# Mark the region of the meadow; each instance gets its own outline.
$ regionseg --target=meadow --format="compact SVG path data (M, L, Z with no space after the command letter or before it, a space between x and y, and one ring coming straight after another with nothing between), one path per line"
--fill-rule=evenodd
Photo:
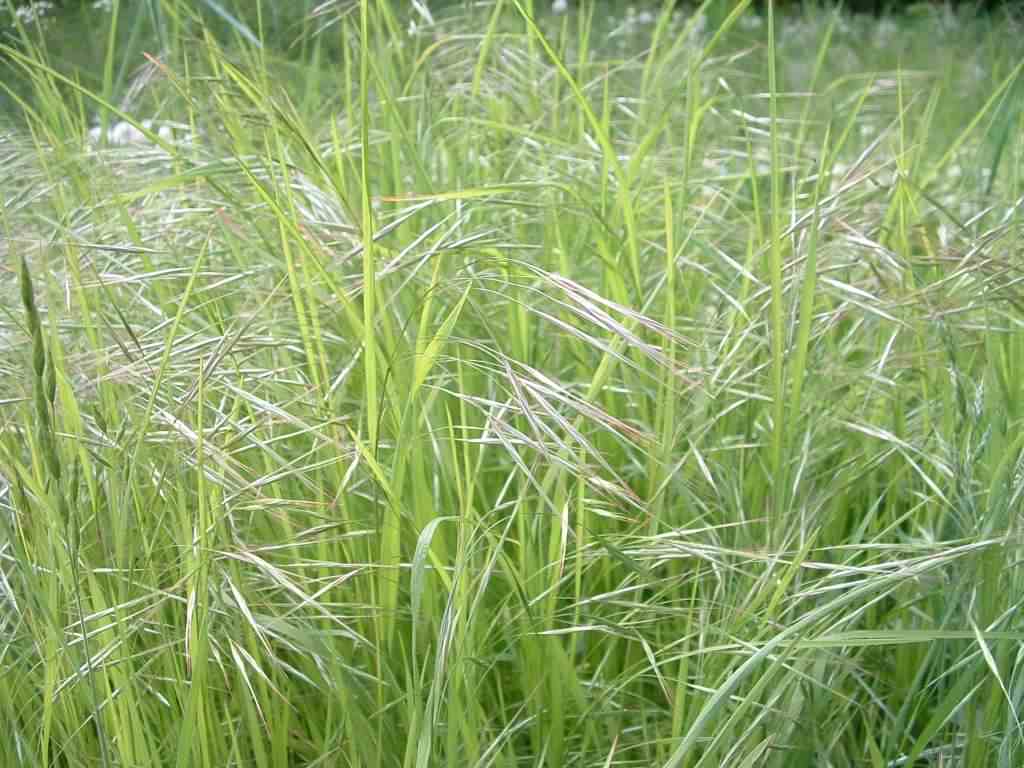
M937 6L877 19L824 10L758 13L745 2L692 9L592 4L555 16L546 2L499 0L429 10L424 2L109 2L67 21L21 21L2 49L0 153L0 766L204 766L819 768L1015 767L1024 764L1024 589L1020 512L1024 495L1024 271L1023 22Z

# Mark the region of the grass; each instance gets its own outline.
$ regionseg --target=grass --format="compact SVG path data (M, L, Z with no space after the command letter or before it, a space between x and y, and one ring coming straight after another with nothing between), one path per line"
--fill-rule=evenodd
M270 17L271 4L220 5L219 21L201 24L193 4L168 0L94 12L75 50L55 43L68 27L20 28L19 46L4 48L5 97L19 108L0 141L0 348L0 766L870 766L1019 766L1024 760L1020 536L1024 341L1020 282L1022 162L1019 22L935 13L879 22L824 12L677 14L672 7L619 18L602 7L554 18L525 0L506 0L427 16L374 0L306 6L298 21ZM144 129L151 143L88 146L89 126L153 118L189 126L191 142Z

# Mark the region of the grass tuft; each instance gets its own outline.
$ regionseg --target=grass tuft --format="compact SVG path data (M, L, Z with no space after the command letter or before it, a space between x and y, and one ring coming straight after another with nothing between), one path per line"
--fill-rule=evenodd
M286 4L134 2L17 28L17 44L2 48L0 81L8 111L0 137L0 531L0 765L512 766L1016 766L1024 762L1020 644L1022 449L1020 241L1022 37L1012 16L997 24L944 8L884 19L707 2L697 12L591 3L559 16L527 0L406 8L380 0Z

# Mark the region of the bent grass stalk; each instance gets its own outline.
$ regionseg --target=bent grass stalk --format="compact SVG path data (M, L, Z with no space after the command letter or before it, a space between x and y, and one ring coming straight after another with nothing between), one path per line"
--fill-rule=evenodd
M65 258L44 270L48 312L1 315L0 409L0 715L11 737L0 741L0 764L492 766L545 765L800 766L945 761L973 767L1019 763L1016 597L1022 589L1017 522L1020 401L1012 380L1021 354L1014 254L1021 145L1006 128L1021 57L1016 37L979 47L974 22L899 21L890 33L843 14L809 15L798 25L772 7L769 24L740 3L712 30L664 5L652 22L613 20L598 3L554 20L540 3L502 2L483 10L458 4L409 30L401 9L380 0L285 6L219 3L223 16L175 0L127 5L78 27L91 71L51 54L61 27L32 30L2 66L22 122L0 141L3 230L15 260L0 275L0 307L18 305L21 242L42 240ZM163 114L193 125L196 144L81 148L88 121L141 121ZM162 53L145 83L131 75L153 24L160 29ZM998 144L1000 178L987 180L976 160Z

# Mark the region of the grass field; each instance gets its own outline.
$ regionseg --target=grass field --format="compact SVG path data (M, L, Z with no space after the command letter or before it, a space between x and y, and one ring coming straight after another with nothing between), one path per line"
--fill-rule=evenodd
M427 13L379 2L300 4L296 19L270 18L271 3L223 4L216 28L198 23L199 2L168 1L92 9L90 20L20 28L20 44L3 49L5 102L15 107L0 142L0 766L416 766L663 766L667 768L1016 767L1024 764L1024 588L1020 514L1024 497L1024 228L1023 36L1019 22L932 11L878 21L815 11L797 16L635 10L622 16L601 5L559 16L509 0ZM124 145L102 138L124 120L146 137Z

